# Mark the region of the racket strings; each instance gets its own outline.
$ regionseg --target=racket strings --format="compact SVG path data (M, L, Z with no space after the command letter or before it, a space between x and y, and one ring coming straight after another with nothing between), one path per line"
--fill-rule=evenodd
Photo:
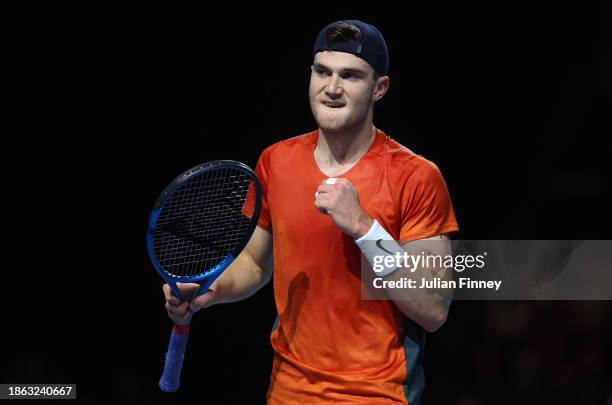
M155 253L162 267L170 274L177 277L195 276L210 270L239 246L252 226L252 205L248 201L254 197L251 175L231 167L198 174L180 186L161 210L156 228L153 232L153 245Z

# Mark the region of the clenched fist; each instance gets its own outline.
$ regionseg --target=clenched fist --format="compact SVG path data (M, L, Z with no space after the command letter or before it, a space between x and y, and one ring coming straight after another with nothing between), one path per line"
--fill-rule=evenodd
M339 229L354 239L357 239L366 234L374 222L362 209L359 200L359 196L357 191L347 178L329 178L319 185L315 194L315 207L325 214L330 215L333 221Z

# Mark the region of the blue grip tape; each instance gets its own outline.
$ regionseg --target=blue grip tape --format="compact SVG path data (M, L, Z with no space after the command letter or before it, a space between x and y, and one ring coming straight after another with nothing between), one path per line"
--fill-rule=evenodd
M160 389L165 392L175 392L180 387L180 375L186 347L188 339L188 333L176 333L175 329L173 328L170 339L164 367L163 374L159 382Z

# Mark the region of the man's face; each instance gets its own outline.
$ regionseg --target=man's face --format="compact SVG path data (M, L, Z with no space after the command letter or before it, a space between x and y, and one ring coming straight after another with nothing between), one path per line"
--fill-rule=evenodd
M373 76L374 70L367 62L351 54L343 52L323 51L315 55L311 73L309 96L312 113L319 127L329 133L338 133L347 131L361 124L368 116L374 102L379 98L375 93L376 83Z

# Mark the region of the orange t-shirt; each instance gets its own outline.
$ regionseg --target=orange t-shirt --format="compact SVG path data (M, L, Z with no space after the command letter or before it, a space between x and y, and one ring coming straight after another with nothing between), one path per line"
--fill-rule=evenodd
M360 250L351 238L338 229L328 215L321 214L314 206L314 194L319 184L327 178L318 167L313 154L320 133L316 131L273 144L262 153L255 169L263 188L263 200L259 226L272 233L274 254L274 291L278 317L271 335L271 342L275 355L268 397L268 404L310 404L333 403L365 404L418 402L424 383L421 366L423 332L415 323L404 317L391 301L370 301L361 299ZM407 241L457 231L458 227L445 182L437 167L377 130L370 149L350 170L338 177L347 178L358 191L361 205L365 212L380 223L396 240Z

